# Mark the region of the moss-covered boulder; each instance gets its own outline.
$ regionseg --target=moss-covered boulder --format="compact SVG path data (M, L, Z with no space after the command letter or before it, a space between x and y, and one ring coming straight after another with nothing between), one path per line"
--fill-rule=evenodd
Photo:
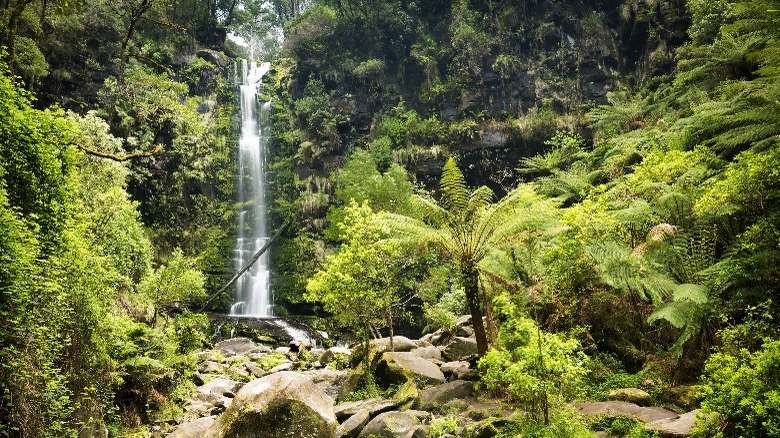
M619 388L609 391L608 400L615 401L622 401L636 404L640 406L649 406L651 403L651 395L645 391L637 388Z
M337 424L333 408L333 400L307 378L295 372L279 372L250 382L239 391L230 407L207 431L205 437L234 438L279 438L293 436L303 438L330 438L334 435Z
M410 380L415 382L421 387L429 385L441 384L445 382L445 378L438 366L427 360L408 352L398 352L392 353L386 352L382 356L376 369L376 375L379 380L386 385L395 384L403 384Z
M379 437L384 438L392 438L403 437L415 432L420 424L419 418L404 412L393 411L381 414L376 417L367 424L359 434L359 438Z

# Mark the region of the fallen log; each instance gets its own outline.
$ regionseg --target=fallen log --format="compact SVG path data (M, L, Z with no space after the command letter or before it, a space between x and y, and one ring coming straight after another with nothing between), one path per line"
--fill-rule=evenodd
M210 297L202 307L198 311L199 313L204 311L213 301L223 293L262 256L270 247L273 242L279 237L290 221L286 221L266 243L261 248L226 284Z

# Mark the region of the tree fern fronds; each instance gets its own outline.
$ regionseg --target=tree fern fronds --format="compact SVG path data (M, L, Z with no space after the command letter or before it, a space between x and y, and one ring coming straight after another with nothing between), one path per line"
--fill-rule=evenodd
M411 200L413 205L417 210L422 212L422 216L435 224L442 224L446 219L447 215L447 211L441 206L428 196L414 195Z
M709 301L709 290L706 286L697 284L680 284L675 287L672 300L658 306L648 318L649 323L664 320L668 322L674 327L682 330L672 350L679 357L682 353L682 348L685 343L699 332L703 327Z
M466 185L465 178L452 157L450 157L444 165L442 175L440 182L442 197L442 206L449 211L465 211L468 206L469 191Z
M656 208L661 214L664 219L676 225L686 225L690 218L693 209L694 203L693 199L689 196L678 191L673 190L665 193L655 200L654 204Z

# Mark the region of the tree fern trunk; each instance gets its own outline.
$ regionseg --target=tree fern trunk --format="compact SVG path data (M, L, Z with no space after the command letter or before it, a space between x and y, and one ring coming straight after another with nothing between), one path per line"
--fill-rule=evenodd
M477 269L473 266L465 266L460 269L464 286L464 290L472 319L472 323L477 344L478 357L483 357L488 349L488 345L486 333L482 317L483 317L479 295L479 288L478 284L479 276Z

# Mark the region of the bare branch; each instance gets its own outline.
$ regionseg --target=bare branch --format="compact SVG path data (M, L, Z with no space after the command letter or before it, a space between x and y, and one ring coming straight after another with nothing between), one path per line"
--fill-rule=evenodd
M122 162L137 158L142 158L154 155L163 151L163 147L161 144L157 144L152 150L135 152L129 154L121 155L104 152L93 150L81 145L75 145L81 150L90 155L113 160L118 162Z

